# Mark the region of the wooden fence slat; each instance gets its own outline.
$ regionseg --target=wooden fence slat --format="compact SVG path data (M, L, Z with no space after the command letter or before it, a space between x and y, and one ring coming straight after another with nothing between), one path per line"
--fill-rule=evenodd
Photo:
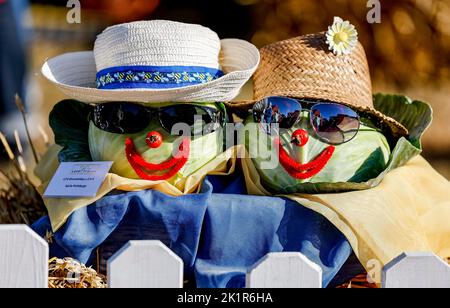
M322 288L322 269L316 264L310 261L307 257L300 253L292 252L286 252L284 253L271 253L265 256L251 268L247 274L247 280L246 284L247 288Z
M32 230L27 225L0 225L0 288L48 288L48 265L49 251L48 244Z
M434 254L430 253L403 253L384 267L382 275L382 284L383 288L450 288L450 266Z
M108 284L110 288L183 288L183 261L160 241L130 241L120 250L108 260Z

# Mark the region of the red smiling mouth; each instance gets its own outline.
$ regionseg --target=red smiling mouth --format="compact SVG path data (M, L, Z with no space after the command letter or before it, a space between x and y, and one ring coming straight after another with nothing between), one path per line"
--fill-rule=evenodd
M316 175L322 171L331 158L335 150L335 146L330 146L324 150L321 154L312 161L305 164L301 164L295 161L286 151L278 138L275 141L275 146L278 146L279 150L279 159L281 164L286 171L293 177L297 179L308 179Z
M131 138L127 138L125 142L125 148L127 159L134 170L141 179L152 181L168 180L177 174L183 166L187 163L190 152L190 138L184 138L179 147L179 153L170 159L160 164L153 164L145 161L141 155L137 151L133 141ZM159 175L150 174L147 172L164 172L165 171L166 173Z

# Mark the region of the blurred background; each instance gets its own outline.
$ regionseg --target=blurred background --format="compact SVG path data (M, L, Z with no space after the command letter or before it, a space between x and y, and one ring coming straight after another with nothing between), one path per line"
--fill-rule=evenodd
M64 97L52 85L41 77L40 68L46 59L65 52L91 49L97 34L110 24L145 19L166 19L204 24L217 32L221 38L234 37L248 40L261 47L272 42L304 34L323 31L332 23L334 16L339 16L352 22L357 28L369 59L375 92L401 93L431 103L435 112L435 119L424 139L424 155L443 175L450 178L450 0L381 0L382 20L380 24L369 24L365 18L369 10L366 0L166 0L81 0L81 24L71 24L67 22L67 15L71 9L66 7L69 0L0 0L0 25L2 29L0 36L0 129L12 140L13 131L17 128L24 140L23 125L14 103L14 93L18 92L25 99L29 113L31 133L40 153L44 151L46 144L51 143L53 136L48 126L48 115L53 105Z

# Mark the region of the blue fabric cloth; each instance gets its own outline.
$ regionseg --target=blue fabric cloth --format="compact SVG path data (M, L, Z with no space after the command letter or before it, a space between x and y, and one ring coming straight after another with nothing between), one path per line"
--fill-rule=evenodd
M322 216L289 200L281 198L248 196L244 195L245 184L242 177L234 177L211 177L204 182L201 193L174 198L153 190L108 195L89 207L76 211L69 219L65 226L56 233L51 248L51 255L61 257L70 256L86 263L90 261L95 248L105 242L122 242L118 248L128 240L149 239L160 239L184 260L186 277L194 277L198 287L244 287L246 270L269 252L298 251L323 268L323 285L327 286L351 254L351 247L343 235ZM33 229L43 236L51 229L49 219L45 217L34 224Z

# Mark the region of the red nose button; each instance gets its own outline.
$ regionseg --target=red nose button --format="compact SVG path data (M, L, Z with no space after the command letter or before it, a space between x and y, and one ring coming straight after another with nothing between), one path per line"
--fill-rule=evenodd
M146 142L150 148L159 148L163 142L163 138L161 134L155 131L153 131L147 134Z
M300 130L296 130L292 135L291 142L295 145L301 147L303 147L307 143L309 139L309 135L307 131L303 129L298 129Z

